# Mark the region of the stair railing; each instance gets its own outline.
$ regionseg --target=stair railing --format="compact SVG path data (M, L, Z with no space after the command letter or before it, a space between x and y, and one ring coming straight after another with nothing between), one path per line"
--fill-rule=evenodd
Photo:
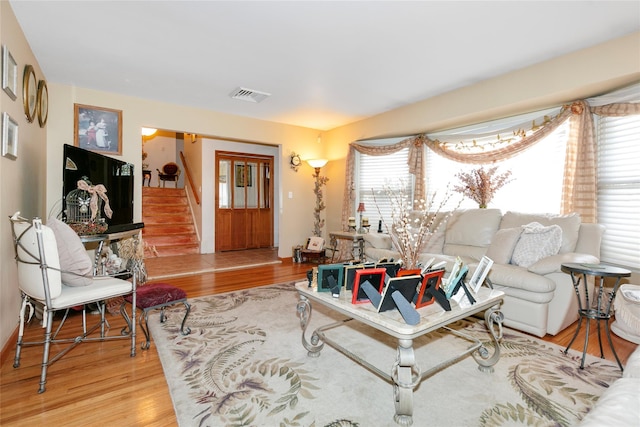
M189 185L194 196L195 200L198 205L200 204L200 200L199 195L195 187L195 184L192 178L192 176L185 157L182 151L180 151L180 157L185 170L185 174Z

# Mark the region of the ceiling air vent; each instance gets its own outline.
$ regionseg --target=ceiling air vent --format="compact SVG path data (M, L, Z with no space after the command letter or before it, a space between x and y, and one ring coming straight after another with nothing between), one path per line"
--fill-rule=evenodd
M236 99L255 103L259 103L271 95L268 93L250 89L239 87L230 92L230 97Z

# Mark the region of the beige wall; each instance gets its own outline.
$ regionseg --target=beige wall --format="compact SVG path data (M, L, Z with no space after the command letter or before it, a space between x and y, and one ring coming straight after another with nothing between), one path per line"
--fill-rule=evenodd
M16 284L16 271L11 229L8 217L18 210L26 217L46 217L45 196L46 164L46 134L45 129L40 128L36 119L34 123L28 123L23 109L22 90L22 74L26 64L33 65L38 81L45 78L17 22L8 2L0 1L0 43L8 47L17 64L18 76L17 100L12 100L4 91L0 90L0 111L8 113L18 124L18 155L16 161L0 156L0 348L4 348L6 342L15 329L17 323L20 294Z

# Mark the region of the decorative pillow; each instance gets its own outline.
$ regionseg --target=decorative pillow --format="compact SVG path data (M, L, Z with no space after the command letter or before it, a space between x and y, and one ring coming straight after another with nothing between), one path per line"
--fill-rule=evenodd
M544 226L537 222L533 222L522 227L522 233L514 249L511 262L513 264L527 268L543 258L557 254L562 244L562 228L558 225Z
M63 222L55 218L49 218L47 226L52 229L55 235L60 263L61 277L63 284L70 286L86 286L92 283L93 263L79 237L73 229Z
M522 227L513 227L515 228L510 228L498 230L494 236L490 245L485 255L491 259L497 264L509 264L513 253L522 233Z
M510 228L536 222L545 226L556 225L560 226L562 230L562 244L559 253L563 253L574 252L578 240L581 222L580 216L576 213L564 215L550 214L535 214L521 213L509 211L505 213L500 224L500 228Z

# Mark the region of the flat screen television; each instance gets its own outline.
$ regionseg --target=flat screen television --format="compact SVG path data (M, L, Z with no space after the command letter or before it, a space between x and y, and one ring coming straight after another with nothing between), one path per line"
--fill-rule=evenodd
M113 212L111 218L107 217L104 211L104 204L102 204L101 218L105 219L110 229L114 226L121 226L133 223L134 199L134 165L129 163L71 145L64 144L63 173L63 192L62 196L63 204L62 219L67 222L67 215L66 196L72 191L78 188L78 181L86 178L93 185L103 184L106 188L110 206Z

